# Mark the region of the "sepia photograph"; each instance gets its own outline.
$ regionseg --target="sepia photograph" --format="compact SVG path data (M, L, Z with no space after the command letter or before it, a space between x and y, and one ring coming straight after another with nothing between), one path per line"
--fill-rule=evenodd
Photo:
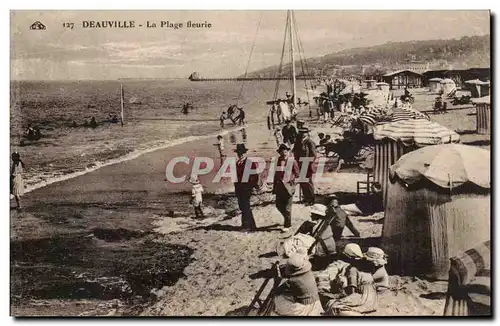
M14 317L339 317L491 317L491 92L492 12L483 10L284 10L10 10L10 249L10 315Z

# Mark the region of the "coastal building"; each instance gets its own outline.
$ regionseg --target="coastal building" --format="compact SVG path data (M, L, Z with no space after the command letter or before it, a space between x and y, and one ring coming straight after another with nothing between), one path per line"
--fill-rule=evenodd
M422 75L416 72L408 70L401 70L397 71L391 72L383 75L383 81L390 85L390 89L398 88L398 89L406 87L411 88L415 88L422 87Z

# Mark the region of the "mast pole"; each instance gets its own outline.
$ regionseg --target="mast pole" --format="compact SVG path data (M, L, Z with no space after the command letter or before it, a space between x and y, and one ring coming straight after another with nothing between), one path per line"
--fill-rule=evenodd
M296 100L297 102L296 95L296 73L295 69L294 50L294 39L293 35L294 25L294 18L290 9L288 12L290 19L290 26L289 24L290 30L290 34L291 54L292 74L292 79L293 91L292 96L293 94L293 103L295 109L296 107Z

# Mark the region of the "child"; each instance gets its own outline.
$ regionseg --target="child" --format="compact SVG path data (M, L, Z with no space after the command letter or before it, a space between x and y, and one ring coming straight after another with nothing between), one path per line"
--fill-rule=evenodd
M204 217L201 205L202 205L202 194L204 190L202 186L199 182L196 176L192 176L194 177L191 177L190 182L193 186L192 187L192 194L190 202L193 205L195 213L195 218L200 219L204 218Z
M283 137L281 131L282 130L278 127L277 127L274 132L275 140L276 138L277 147L279 147L283 142Z
M222 159L226 156L224 153L224 141L222 136L220 135L218 135L217 138L217 143L213 145L216 146L217 146L220 156L221 160Z
M227 112L223 111L220 116L220 124L221 128L224 128L224 122L227 117L226 118L226 113Z
M320 146L324 145L325 141L325 134L321 132L319 134L318 132L319 142L319 146Z

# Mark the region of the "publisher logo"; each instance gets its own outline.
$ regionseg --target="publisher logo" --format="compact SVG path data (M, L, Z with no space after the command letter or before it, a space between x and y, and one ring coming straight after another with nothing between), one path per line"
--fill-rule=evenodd
M45 30L46 28L46 26L39 21L34 22L30 27L30 30Z

